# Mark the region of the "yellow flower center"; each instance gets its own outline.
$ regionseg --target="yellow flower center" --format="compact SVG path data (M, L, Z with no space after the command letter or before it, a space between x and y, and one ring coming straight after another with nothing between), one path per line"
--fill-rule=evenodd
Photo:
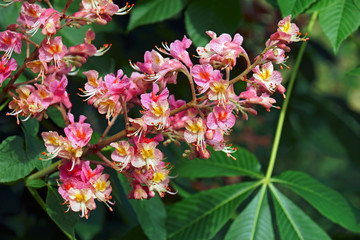
M81 202L85 201L86 197L83 193L80 192L75 195L76 201Z
M159 182L163 180L165 177L165 175L161 172L156 172L154 175L154 180L155 182Z
M106 182L104 181L99 180L98 182L97 180L95 187L97 191L104 191L106 188Z

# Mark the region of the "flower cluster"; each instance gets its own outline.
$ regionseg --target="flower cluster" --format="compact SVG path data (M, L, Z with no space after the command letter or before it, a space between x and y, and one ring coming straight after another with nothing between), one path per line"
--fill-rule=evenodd
M76 74L80 67L87 62L88 57L93 56L99 56L105 53L109 49L110 45L106 44L98 50L91 42L96 38L94 33L90 28L87 32L83 43L73 46L68 47L64 45L61 36L56 36L59 30L67 26L80 26L90 22L95 22L106 23L110 21L113 14L125 14L133 7L128 5L121 9L115 4L108 0L96 0L88 1L82 0L79 12L72 14L76 16L69 15L65 15L51 7L45 9L36 3L23 2L17 22L19 23L10 25L6 31L0 33L0 50L5 52L0 61L0 84L10 77L11 79L16 80L17 75L11 76L11 72L17 70L18 66L15 59L11 58L13 52L20 54L22 47L22 41L26 41L35 47L33 53L24 64L26 68L37 75L34 79L26 81L28 84L24 84L16 90L13 99L10 104L10 109L14 110L8 115L15 115L19 124L19 116L24 116L25 118L35 117L41 120L43 116L47 117L46 112L47 108L52 105L58 105L65 106L68 110L72 106L70 102L66 91L67 79L67 75ZM40 29L45 39L39 44L34 43L31 38ZM20 73L25 69L18 69L18 73ZM87 13L83 16L80 14Z
M32 1L13 0L2 6L8 6L17 2L22 2L19 16L16 23L9 25L6 30L0 33L0 51L4 52L0 61L0 86L9 79L4 91L12 97L8 107L13 111L6 114L15 116L18 124L32 117L40 121L43 117L47 118L47 109L51 106L56 106L61 112L67 125L64 130L66 136L62 136L55 132L41 132L48 153L42 153L46 156L42 160L49 160L57 157L62 159L60 170L60 179L59 192L72 211L82 211L82 217L88 217L89 211L96 208L94 198L109 205L111 197L111 188L108 174L102 174L103 166L99 165L93 171L90 166L90 162L83 158L84 150L88 145L93 131L88 123L84 122L86 117L81 115L78 122L74 122L74 117L70 112L72 105L67 92L68 77L78 72L80 67L92 56L101 56L112 46L107 44L98 49L92 42L95 38L95 34L90 28L84 37L84 42L73 46L66 46L58 31L66 27L78 27L95 22L104 25L111 21L112 15L122 15L128 13L132 7L128 4L121 8L110 0L82 0L78 11L70 15L66 13L72 1L68 1L62 11L55 10L49 2L45 1L48 7L44 4L38 4ZM24 45L26 45L26 58L20 68L12 55L14 53L21 54ZM15 84L15 82L24 71L35 74L34 78ZM44 36L40 44L35 42L33 36L38 33ZM113 88L115 92L120 90ZM17 72L11 76L13 71Z
M286 90L282 84L282 74L275 69L277 64L281 70L286 61L285 52L291 51L287 44L307 40L300 37L298 27L290 21L290 15L279 22L277 31L266 41L265 48L260 55L251 60L242 45L243 37L237 33L233 37L225 33L218 35L210 30L206 32L211 39L205 46L196 48L198 62L192 60L188 51L192 44L191 40L185 36L181 39L145 52L144 61L130 62L131 67L136 71L127 76L120 68L116 73L110 73L102 77L95 69L83 72L87 80L79 95L86 98L87 103L93 106L108 119L108 125L98 142L93 145L89 144L93 131L89 123L85 123L86 117L81 115L76 123L71 112L72 104L66 91L69 76L76 74L89 57L103 55L111 45L105 45L98 49L92 43L96 34L89 28L82 43L66 47L58 31L66 27L80 27L94 22L104 25L111 21L113 16L127 14L133 6L127 4L121 8L109 0L82 0L78 11L70 15L65 14L72 1L68 1L62 11L55 10L48 2L48 9L31 1L23 2L17 23L9 25L5 31L0 33L0 51L5 52L0 59L0 84L9 79L5 88L6 93L12 97L8 107L14 111L7 114L16 116L18 123L32 117L40 120L47 117L47 109L54 104L60 111L65 121L64 136L55 131L41 132L47 151L43 160L49 160L56 157L61 159L59 170L59 193L72 211L81 212L81 217L88 217L90 211L96 208L95 199L106 204L111 209L111 187L108 174L103 174L104 166L117 170L127 178L132 188L127 197L137 199L150 199L158 193L162 198L166 193L175 193L170 187L170 167L162 151L161 145L186 143L188 148L183 155L190 158L211 158L210 147L216 151L224 151L229 158L236 149L226 144L225 136L230 134L240 113L244 120L248 118L248 113L256 115L255 105L261 105L269 112L276 102L272 96L276 91L284 95ZM179 74L183 74L187 77L192 98L188 103L183 99L178 99L169 91L168 84L177 84ZM107 134L120 114L124 115L125 129L109 138ZM230 78L232 69L236 67L239 57L246 59L247 67L240 75ZM12 56L13 52L20 54L25 41L27 49L27 56L20 68ZM24 70L34 73L35 77L22 83L13 84ZM239 93L234 92L234 84L240 81L246 82L246 89ZM110 160L100 151L107 146L113 147ZM135 106L140 106L142 110L132 117L128 111ZM95 153L102 161L86 160L88 153ZM34 43L32 36L37 33L43 35L43 40L39 43Z
M111 74L106 75L103 80L95 70L88 71L83 73L88 79L82 96L102 114L106 114L107 119L123 114L127 123L126 138L110 144L115 149L111 156L117 170L124 174L129 180L133 188L129 194L129 198L141 199L152 198L157 191L161 197L166 193L172 193L169 187L169 168L159 147L161 142L166 145L172 142L178 144L182 141L188 144L189 149L185 151L184 156L202 158L209 158L211 154L208 147L210 146L216 151L224 151L229 157L236 150L227 145L224 136L230 134L240 112L245 120L248 113L256 114L255 105L262 105L268 112L276 101L270 96L276 91L284 95L286 89L281 85L282 77L279 71L274 70L274 64L284 64L285 59L285 51L289 50L287 44L305 39L299 37L296 25L289 23L290 16L278 22L279 28L266 43L265 49L251 64L245 49L241 46L243 39L239 33L232 38L229 34L222 34L218 37L212 30L206 33L212 38L207 45L196 49L199 56L199 63L193 63L187 50L193 42L185 36L181 39L144 53L144 62L130 63L135 71L128 77L121 69L117 71L117 75ZM188 78L193 99L188 103L184 100L175 98L168 90L168 84L176 84L178 72L185 74ZM244 57L248 63L247 70L252 71L252 76L248 79L245 73L231 80L230 72L239 57ZM128 117L128 109L134 105L140 105L143 110L139 111L140 116L136 118ZM239 81L245 81L247 85L246 89L239 94L234 93L233 84Z
M65 203L69 205L69 209L76 212L81 211L81 217L88 218L89 210L93 210L96 209L95 199L106 204L112 212L112 208L108 204L114 205L111 201L111 195L112 188L108 180L109 176L108 174L103 174L103 166L99 165L94 169L91 169L89 161L81 161L73 167L69 162L60 166L59 172L60 180L62 183L59 187L58 191L65 201Z

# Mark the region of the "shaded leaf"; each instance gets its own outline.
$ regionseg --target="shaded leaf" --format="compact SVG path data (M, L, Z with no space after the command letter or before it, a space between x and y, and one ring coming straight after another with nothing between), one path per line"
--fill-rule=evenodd
M158 195L157 196L148 200L142 200L144 201L131 199L129 201L135 212L137 216L139 222L144 232L150 240L166 240L166 230L165 225L166 213L164 205L162 201ZM129 183L125 177L121 174L118 174L119 179L122 184L124 188L126 193L129 191Z
M158 22L172 17L180 12L184 8L188 1L189 0L154 0L150 1L146 0L139 0L131 11L130 16L129 24L127 28L129 32L130 31L139 26Z
M205 46L210 40L210 38L205 32L209 30L216 32L219 35L223 33L234 34L239 24L241 17L241 12L240 1L224 0L220 2L217 0L193 0L189 5L185 12L185 24L187 33L193 42L195 46Z
M357 67L348 72L347 75L349 75L360 76L360 66Z
M229 176L248 176L256 178L261 178L263 175L260 170L261 168L260 164L255 156L244 148L238 148L237 152L232 155L237 159L234 160L221 151L215 151L211 150L211 157L208 159L203 159L183 160L178 164L177 169L179 176L184 177L192 177L197 178L206 177Z
M358 223L350 205L343 196L334 190L322 184L305 173L293 171L288 171L283 173L279 177L273 178L274 182L277 182L290 189L306 200L321 213L332 221L339 224L344 227L350 230L360 232L360 224Z
M47 113L50 119L58 126L62 128L65 128L66 126L63 118L59 110L54 107L50 107L47 109Z
M261 190L254 198L244 210L240 213L232 224L224 240L244 240L248 239L251 240L256 239L261 240L265 239L270 240L274 239L274 233L272 223L270 210L267 198L266 190L267 186L263 185Z
M168 207L168 220L167 218L168 235L169 239L185 239L189 240L196 239L211 239L224 225L230 218L234 214L235 210L244 199L260 184L256 182L249 182L247 183L241 183L201 192L174 204Z
M74 239L75 237L75 226L79 218L79 213L71 212L73 211L66 212L67 208L61 203L63 203L63 199L61 197L55 189L49 186L48 189L46 200L46 208L47 212L50 217L58 226L64 233L64 234L70 238Z
M105 219L105 214L107 209L105 208L105 204L101 203L99 203L94 211L91 211L91 215L88 219L80 218L76 225L75 229L78 235L80 236L82 240L89 240L94 239L95 235L99 233L103 230Z
M37 188L41 188L47 185L46 182L41 179L32 179L34 180L27 181L26 184L27 187Z
M319 22L322 29L332 45L333 51L336 55L341 43L352 33L360 26L360 9L355 6L353 0L336 0L335 2L319 12Z
M289 15L290 14L292 14L292 17L294 17L301 13L308 8L311 4L315 2L317 0L277 0L279 6L282 13L282 16L285 17Z
M325 240L330 238L323 229L322 229L307 215L298 207L286 197L282 194L272 185L270 185L273 201L275 206L276 218L279 231L281 238L285 240L288 239L297 240L295 239L306 240Z
M34 118L29 118L28 120L24 121L21 122L24 128L30 135L35 136L38 134L39 128L39 122Z
M48 166L52 164L50 160L46 160L42 154L45 150L45 146L43 142L36 137L36 135L34 135L29 127L27 128L24 127L22 130L23 130L25 141L25 149L27 157L34 163L35 167L39 170L43 169ZM42 159L44 160L39 160Z
M26 155L24 148L24 141L21 137L17 136L12 136L5 139L0 145L0 182L9 182L17 180L22 178L28 175L35 167L34 162L29 159Z

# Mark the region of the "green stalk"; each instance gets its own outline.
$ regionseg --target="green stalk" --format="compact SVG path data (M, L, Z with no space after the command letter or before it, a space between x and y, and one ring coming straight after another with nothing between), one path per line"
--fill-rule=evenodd
M40 178L53 172L57 170L58 166L61 164L61 160L59 160L51 165L35 173L34 173L26 178L25 181L28 182L35 179Z
M291 95L292 91L298 71L307 43L308 42L303 42L300 49L299 53L297 57L295 65L291 74L289 84L287 90L287 96L284 102L280 113L277 127L275 135L271 153L268 167L265 178L265 182L269 184L274 167L281 136L286 113ZM316 20L318 13L314 12L312 16L308 25L307 32L309 33L312 29Z

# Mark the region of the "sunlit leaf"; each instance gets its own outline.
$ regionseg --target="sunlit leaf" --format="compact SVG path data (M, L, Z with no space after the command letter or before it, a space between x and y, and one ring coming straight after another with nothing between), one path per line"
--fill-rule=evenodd
M244 210L240 213L232 224L224 240L255 240L253 239L261 240L265 239L270 240L274 239L274 233L272 223L270 210L267 198L266 190L267 186L263 185L262 189L259 192Z
M188 1L189 0L154 0L150 1L146 0L139 0L131 11L130 14L130 19L129 24L127 28L130 31L139 26L158 22L172 17L180 12L184 8Z
M279 177L273 178L274 182L279 183L293 191L306 200L321 213L326 217L333 221L350 230L360 232L360 224L358 223L350 205L344 198L342 195L330 188L322 184L305 173L292 171L288 171L283 173Z
M249 182L247 183L241 183L201 192L172 205L168 209L168 217L167 221L168 235L168 239L185 239L189 240L196 239L211 239L224 225L230 218L234 214L235 210L239 205L254 189L259 183Z
M334 53L337 53L341 43L352 33L360 26L360 9L355 6L353 0L337 0L333 3L319 12L319 22L322 29L325 34L329 40L332 46Z
M279 6L283 16L284 17L288 16L290 13L294 17L301 13L308 8L311 4L315 2L317 0L277 0Z
M279 231L281 239L302 240L326 240L330 238L323 229L322 229L307 215L298 207L291 201L281 193L272 185L270 185L273 201L275 206L276 218Z

